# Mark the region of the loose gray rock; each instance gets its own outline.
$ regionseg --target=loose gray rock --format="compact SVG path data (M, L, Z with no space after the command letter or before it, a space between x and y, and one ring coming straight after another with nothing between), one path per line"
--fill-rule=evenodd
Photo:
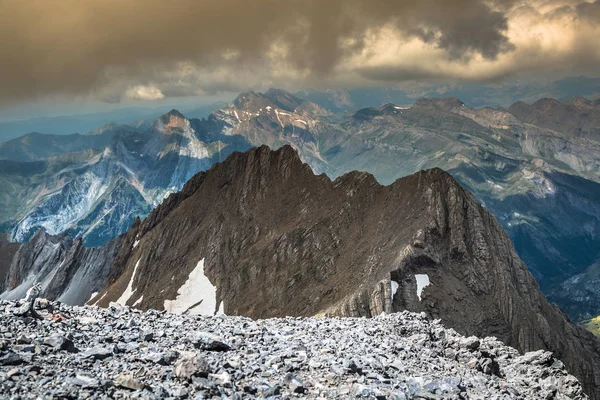
M209 351L227 351L231 349L230 345L215 335L210 333L204 332L200 332L195 336L194 343L197 348Z
M174 365L174 373L176 377L183 379L190 379L195 376L207 377L211 370L210 366L204 358L195 353L189 352L181 355Z
M57 350L62 350L70 352L75 353L79 351L71 340L63 336L58 334L53 335L48 337L44 339L43 344L51 347Z
M132 374L124 373L115 376L114 383L116 386L132 390L140 390L144 388L143 384L134 378Z
M106 348L100 347L93 347L83 352L81 355L84 358L90 358L102 360L107 358L113 355L113 354L112 350Z
M521 354L493 338L466 338L423 315L406 312L382 315L372 318L284 318L257 320L241 317L210 317L139 311L121 306L107 308L66 306L55 303L53 307L68 318L62 321L28 319L4 313L0 334L5 343L0 351L0 393L16 399L59 398L135 398L248 399L257 398L406 399L587 399L580 384L551 353L542 351ZM140 332L165 332L147 341ZM71 346L86 350L77 354L63 350ZM12 303L0 300L0 308L12 309ZM43 343L40 353L35 351L37 343ZM48 317L47 312L41 311L41 317Z

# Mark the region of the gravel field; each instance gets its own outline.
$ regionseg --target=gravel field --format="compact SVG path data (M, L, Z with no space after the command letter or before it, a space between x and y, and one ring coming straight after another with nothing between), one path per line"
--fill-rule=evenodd
M371 318L288 318L257 320L242 317L177 315L153 310L145 312L113 304L108 308L67 306L59 303L39 302L41 320L12 314L19 304L0 300L0 399L109 398L187 398L200 399L293 398L446 399L585 399L580 383L549 352L539 351L523 355L493 338L464 337L421 314L405 312Z

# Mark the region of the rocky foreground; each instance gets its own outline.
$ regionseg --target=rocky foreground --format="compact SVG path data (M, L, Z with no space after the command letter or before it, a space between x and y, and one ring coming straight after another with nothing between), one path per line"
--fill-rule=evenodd
M406 312L378 316L374 318L286 318L259 320L225 316L208 317L170 314L153 310L144 312L112 304L109 308L67 306L59 303L47 303L44 310L38 310L41 319L13 315L18 304L0 300L0 398L20 399L39 398L252 398L259 397L288 398L301 397L312 398L441 399L524 399L585 399L581 385L549 352L540 351L521 354L493 338L464 337L421 314Z

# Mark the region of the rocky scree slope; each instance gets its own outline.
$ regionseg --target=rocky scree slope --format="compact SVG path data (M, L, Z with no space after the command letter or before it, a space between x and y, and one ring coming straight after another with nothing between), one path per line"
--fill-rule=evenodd
M325 174L316 176L289 145L273 152L265 146L242 153L235 153L224 162L194 176L179 193L173 195L121 238L107 286L89 303L107 306L112 300L144 309L179 306L181 311L212 314L221 310L227 314L263 318L289 315L308 316L319 314L349 316L374 316L384 312L407 310L426 313L465 335L492 335L521 351L549 349L580 379L591 396L597 396L600 385L600 343L587 331L572 324L558 308L548 303L531 274L516 253L510 240L494 217L488 212L448 174L438 169L421 172L399 180L388 186L381 186L370 174L353 172L331 181ZM200 280L207 290L193 294L186 288Z
M428 320L426 315L407 312L378 316L374 318L286 318L255 320L243 317L174 315L153 310L143 312L114 304L105 309L94 307L71 307L57 303L46 304L59 318L50 319L53 314L39 311L46 319L41 321L12 315L16 303L0 301L0 393L11 398L166 398L222 398L243 399L273 397L404 399L414 398L441 399L489 398L494 399L548 398L559 399L587 399L580 384L551 353L542 350L521 355L495 338L465 337L435 321Z

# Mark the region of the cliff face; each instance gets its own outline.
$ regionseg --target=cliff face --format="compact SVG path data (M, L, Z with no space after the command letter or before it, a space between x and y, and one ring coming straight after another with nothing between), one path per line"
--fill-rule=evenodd
M105 276L106 288L87 303L106 306L112 301L137 307L203 314L223 313L255 317L328 315L369 316L404 310L423 312L466 335L493 336L522 351L551 349L583 383L588 394L599 399L600 344L590 333L569 323L567 317L547 302L530 272L517 255L510 240L496 220L448 174L436 168L399 179L389 186L381 186L370 174L353 172L332 181L324 175L316 176L289 145L274 152L265 146L242 153L234 153L224 162L194 176L179 193L171 195L143 221L136 221L127 233L103 248L77 250L77 244L47 245L32 250L60 267L49 275L45 290L56 297L53 286L57 282L75 282L67 277L97 275L96 284ZM41 272L42 268L21 267L19 260L27 256L22 246L11 266L8 281L25 282L23 270ZM69 285L63 283L59 291L64 297Z
M42 292L40 296L70 304L81 305L88 301L94 293L102 290L106 282L116 247L118 243L118 238L101 247L93 248L87 248L82 245L81 239L73 239L67 235L52 236L43 231L39 231L29 242L21 244L12 243L16 248L13 256L10 261L6 260L0 268L6 270L5 275L0 282L0 299L13 300L23 298L27 290L34 284L38 282L42 283Z

